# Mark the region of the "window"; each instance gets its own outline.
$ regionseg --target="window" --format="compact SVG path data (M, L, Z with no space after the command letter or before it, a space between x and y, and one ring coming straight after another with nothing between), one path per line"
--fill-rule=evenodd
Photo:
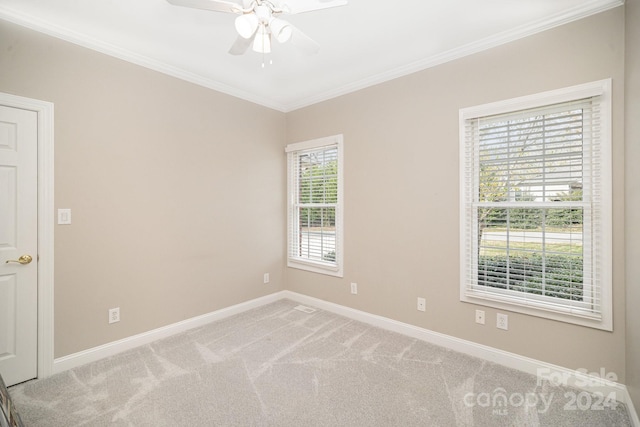
M340 277L343 275L343 222L342 218L343 180L342 176L343 162L342 135L287 145L286 149L288 156L288 266Z
M611 295L612 264L610 102L611 80L606 80L556 91L460 110L461 171L461 300L612 331Z

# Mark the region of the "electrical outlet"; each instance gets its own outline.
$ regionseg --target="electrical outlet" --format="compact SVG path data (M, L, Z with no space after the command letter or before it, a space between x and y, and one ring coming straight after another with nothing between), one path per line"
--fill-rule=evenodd
M508 330L508 315L499 313L497 314L496 327L504 330Z
M422 312L426 311L426 302L425 298L422 298L418 297L417 300L417 310Z
M355 294L354 295L358 293L357 288L357 283L353 283L353 281L350 286L351 286L351 294Z
M475 321L476 323L484 325L485 323L485 311L481 310L476 310L475 313Z
M264 284L268 284L270 281L270 277L269 273L264 273L264 275L263 280Z
M115 323L120 321L120 317L119 306L115 308L109 309L109 315L108 320L109 324Z

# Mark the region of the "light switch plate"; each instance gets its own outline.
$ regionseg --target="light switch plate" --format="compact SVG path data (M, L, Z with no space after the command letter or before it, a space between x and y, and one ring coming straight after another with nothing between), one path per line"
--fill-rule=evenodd
M71 224L71 209L58 209L58 224L61 225L66 225Z

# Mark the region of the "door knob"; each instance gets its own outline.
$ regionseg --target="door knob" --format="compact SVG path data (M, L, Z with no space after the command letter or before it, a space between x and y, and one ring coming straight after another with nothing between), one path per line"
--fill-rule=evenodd
M28 255L23 255L17 260L7 260L6 263L18 263L24 265L31 263L33 259L32 256Z

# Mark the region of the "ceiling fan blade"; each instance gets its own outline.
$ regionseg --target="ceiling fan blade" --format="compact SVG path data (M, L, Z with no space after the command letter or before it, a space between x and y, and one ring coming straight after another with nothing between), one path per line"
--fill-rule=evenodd
M166 0L171 4L178 6L200 9L215 11L235 13L239 13L242 8L240 4L231 1L221 0Z
M285 13L291 14L295 14L330 8L347 5L348 1L346 0L287 0L282 2L281 7Z
M301 31L295 27L291 26L292 32L290 43L303 52L310 55L319 53L320 47L317 42L316 42Z
M253 43L257 33L257 29L252 36L248 40L239 35L238 36L228 52L229 54L238 56L239 55L243 55L247 50Z

